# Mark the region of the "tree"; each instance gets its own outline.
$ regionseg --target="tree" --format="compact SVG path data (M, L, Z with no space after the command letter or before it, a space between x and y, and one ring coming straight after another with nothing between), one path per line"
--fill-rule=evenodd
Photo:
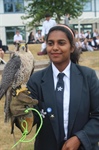
M59 22L61 21L61 17L67 13L69 13L71 17L72 18L76 18L81 15L83 11L83 6L86 5L84 4L90 0L32 0L27 4L29 5L25 7L25 16L20 17L24 20L28 20L27 24L26 24L29 28L32 27L32 28L36 26L36 27L39 26L45 17L45 14L48 12L55 18L56 22L60 23ZM25 0L27 1L29 0Z

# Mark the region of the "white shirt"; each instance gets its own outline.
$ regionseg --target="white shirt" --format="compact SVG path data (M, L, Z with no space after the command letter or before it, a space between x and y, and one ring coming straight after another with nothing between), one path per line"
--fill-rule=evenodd
M43 23L42 32L42 36L45 36L46 33L47 35L51 27L56 26L56 21L51 19L48 21L46 19Z
M84 33L80 33L79 36L80 40L82 38L86 38L86 35Z
M43 38L42 37L42 35L37 33L35 35L36 40L39 39Z
M92 46L95 46L95 42L92 40L91 42Z
M41 53L46 47L46 42L45 42L41 44Z
M68 124L69 109L70 97L70 69L71 61L62 73L66 74L65 75L63 79L64 81L64 94L63 103L63 107L64 113L63 111L64 115L63 114L64 117L64 127L65 135L65 139L67 139ZM59 71L52 62L53 77L54 81L54 87L56 90L56 86L58 81L58 77L57 77L60 72Z
M96 39L96 43L99 44L99 39Z
M22 41L22 35L18 34L20 35L15 34L17 35L14 35L14 42L17 41Z
M93 37L97 37L98 35L98 33L94 32L93 35Z

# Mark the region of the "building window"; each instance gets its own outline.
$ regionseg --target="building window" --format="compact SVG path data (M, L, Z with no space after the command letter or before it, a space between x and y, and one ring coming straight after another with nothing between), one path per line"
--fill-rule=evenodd
M97 10L94 10L99 12L99 0L94 0L94 6L95 4L94 9L95 9Z
M92 0L90 0L86 3L85 4L83 10L84 12L88 11L92 11Z
M92 34L93 28L92 24L80 24L80 30L83 31L84 31L84 33L88 31L90 31ZM73 29L76 30L78 30L78 24L74 24L76 25L73 25Z
M20 26L16 27L6 27L6 43L9 44L13 44L13 40L16 30L19 30L21 35L22 35L24 41L26 41L26 36L25 27L23 26L18 27Z
M24 0L4 0L4 12L7 13L13 13L11 12L18 13L23 13L24 11Z

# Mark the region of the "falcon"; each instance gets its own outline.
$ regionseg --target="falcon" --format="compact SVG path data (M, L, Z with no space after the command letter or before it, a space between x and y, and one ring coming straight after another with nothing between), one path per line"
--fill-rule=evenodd
M34 58L32 54L29 50L27 46L27 44L23 43L16 45L16 49L13 54L9 61L7 62L4 68L2 75L0 86L0 100L5 94L5 104L4 108L5 116L5 122L8 122L11 115L10 112L10 103L12 99L12 96L16 96L16 94L17 90L21 88L23 86L21 85L26 85L27 82L30 76L33 72L34 68Z

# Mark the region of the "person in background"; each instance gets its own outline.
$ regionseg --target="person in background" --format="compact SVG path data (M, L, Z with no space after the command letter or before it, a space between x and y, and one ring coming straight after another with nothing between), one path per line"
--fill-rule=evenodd
M88 45L92 47L94 49L92 50L97 50L97 44L93 37L92 37L88 39Z
M68 26L70 26L69 21L69 17L71 16L67 13L66 12L64 19L64 24Z
M91 47L93 46L88 43L90 43L90 39L85 38L85 39L82 43L82 51L92 51L90 52L94 51L94 47Z
M51 28L48 33L46 40L47 48L46 46L47 53L50 59L50 63L48 67L32 74L27 84L27 87L31 93L31 97L38 100L39 102L36 108L40 111L43 116L43 125L35 141L34 146L34 150L97 150L99 149L98 145L99 139L99 81L94 70L85 66L79 66L79 57L80 59L79 52L75 46L75 42L74 33L72 29L65 25L58 25ZM34 121L38 128L40 124L40 120L34 112ZM59 82L61 84L58 86Z
M40 52L36 53L39 55L46 55L47 54L46 47L46 40L44 38L42 45L41 43L41 48Z
M86 37L85 36L84 31L81 31L79 35L80 41L84 41Z
M0 58L3 59L4 59L4 52L2 48L2 40L0 38ZM4 64L5 63L1 60L0 59L0 64Z
M80 53L82 53L82 43L80 39L81 38L75 38L75 44Z
M78 37L79 39L79 34L78 30L74 30L76 40Z
M98 34L95 41L96 43L97 50L99 50L99 35Z
M33 31L31 32L30 33L28 37L28 44L35 44L36 42L35 37Z
M36 34L35 35L36 43L38 44L43 42L42 37L41 30L38 30Z
M87 31L85 34L85 38L90 39L92 37L90 31Z
M96 39L99 34L99 33L98 29L94 29L93 34L92 36L95 41Z
M46 39L48 33L51 27L56 26L56 24L57 24L55 20L51 19L51 16L48 12L45 16L46 20L43 22L42 31L42 40L45 38Z
M14 36L14 40L13 38L14 44L15 45L21 43L23 40L22 35L21 35L19 30L16 30L16 34Z

